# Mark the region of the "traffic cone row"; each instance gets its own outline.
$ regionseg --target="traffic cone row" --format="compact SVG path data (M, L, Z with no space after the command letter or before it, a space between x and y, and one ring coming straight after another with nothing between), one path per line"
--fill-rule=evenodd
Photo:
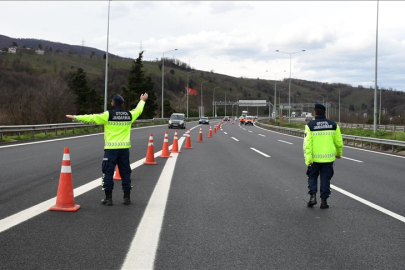
M56 201L55 205L49 208L49 210L56 211L76 211L80 209L80 205L75 204L73 192L73 185L71 168L70 159L69 148L65 148L64 151L58 189ZM149 139L149 141L145 160L142 164L151 165L156 165L154 154L154 150L153 135L151 132ZM158 157L167 158L171 157L169 153L168 133L166 130L162 150L162 154ZM178 138L177 131L176 129L174 136L173 144L172 148L171 153L180 153L178 146ZM186 140L185 149L192 149L191 145L190 130L189 128L186 134ZM118 165L116 168L113 178L113 180L122 180L120 175ZM203 142L202 133L202 127L200 127L199 137L198 142ZM212 138L212 127L210 126L208 138ZM214 134L216 131L221 125L217 125L214 129Z

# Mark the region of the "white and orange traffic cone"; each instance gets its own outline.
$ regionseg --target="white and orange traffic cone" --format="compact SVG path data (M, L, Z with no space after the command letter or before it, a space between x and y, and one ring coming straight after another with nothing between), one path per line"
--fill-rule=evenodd
M200 127L199 136L198 142L203 142L202 129L202 127Z
M214 129L214 134L218 133L217 132L217 129L218 125L216 125Z
M122 180L120 175L118 166L117 164L116 169L114 173L113 180Z
M60 176L59 184L58 189L56 203L55 205L49 208L49 210L56 211L76 211L80 209L80 205L75 204L73 190L72 174L70 160L69 148L64 148L64 151Z
M194 147L191 147L191 142L190 133L190 129L188 129L187 133L186 137L187 136L186 140L186 144L184 148L187 149L191 149Z
M178 139L177 130L175 130L174 138L173 141L172 150L169 152L174 153L181 153L178 149Z
M168 137L168 133L169 132L165 131L164 141L163 143L162 152L160 156L158 157L165 158L169 158L171 157L169 151Z
M153 139L153 135L151 132L149 139L148 147L145 162L144 160L143 164L152 165L157 165L154 158L154 148Z
M210 125L210 127L208 137L208 138L212 138L213 137L212 134L212 129Z

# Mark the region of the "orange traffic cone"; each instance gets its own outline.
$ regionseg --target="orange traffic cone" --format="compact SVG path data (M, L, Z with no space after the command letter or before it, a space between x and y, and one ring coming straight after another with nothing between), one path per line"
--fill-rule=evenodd
M117 164L116 169L114 173L113 180L122 180L120 175L118 166Z
M212 138L212 129L210 125L210 127L208 137L208 138Z
M202 127L200 127L199 137L198 142L203 142L202 129Z
M190 130L190 129L188 129L187 133L186 137L187 136L186 140L186 144L184 148L187 149L191 149L194 147L191 147Z
M70 159L69 148L64 148L64 151L60 176L57 197L55 205L49 208L49 210L58 211L76 211L80 209L80 205L76 205L74 201L73 187L72 178Z
M216 135L217 131L217 124L214 129L214 132Z
M143 164L152 165L157 165L154 158L154 148L153 139L153 135L151 132L148 145L148 147L145 162L144 160Z
M172 150L169 152L174 153L180 153L182 152L178 150L178 139L177 130L175 130L174 138L173 143Z
M168 133L169 132L165 131L165 135L162 149L162 154L158 157L165 158L169 158L171 157L169 152L168 137Z

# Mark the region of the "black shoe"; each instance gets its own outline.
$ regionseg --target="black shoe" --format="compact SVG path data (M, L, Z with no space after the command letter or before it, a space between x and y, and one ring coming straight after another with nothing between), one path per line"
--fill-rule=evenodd
M311 207L317 204L316 197L316 193L311 193L310 196L311 196L310 199L307 204L308 207Z
M124 191L124 200L123 204L125 205L129 205L131 204L130 195L130 191Z
M105 191L105 193L106 197L103 199L101 201L102 204L107 206L111 206L113 205L112 196L112 191Z
M329 208L329 205L327 203L327 199L325 198L321 198L321 203L320 208L323 209Z

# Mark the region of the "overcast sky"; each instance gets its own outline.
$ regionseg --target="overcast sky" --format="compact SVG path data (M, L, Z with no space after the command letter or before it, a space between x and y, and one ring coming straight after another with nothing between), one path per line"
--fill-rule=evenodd
M353 85L374 86L376 41L377 9L377 1L223 1L202 2L182 1L178 2L168 1L159 2L145 1L110 1L109 52L124 57L137 58L141 41L145 60L160 59L163 53L177 48L178 51L165 53L165 57L174 57L189 64L194 68L239 77L274 79L288 78L290 70L290 54L276 53L277 49L288 53L300 52L291 55L291 77L313 81L346 83ZM107 50L108 1L0 1L1 12L0 21L0 34L15 38L35 38L76 45L80 45L83 39L86 46ZM405 20L403 16L405 9L405 1L379 1L378 51L378 85L386 88L391 87L400 91L405 91Z

